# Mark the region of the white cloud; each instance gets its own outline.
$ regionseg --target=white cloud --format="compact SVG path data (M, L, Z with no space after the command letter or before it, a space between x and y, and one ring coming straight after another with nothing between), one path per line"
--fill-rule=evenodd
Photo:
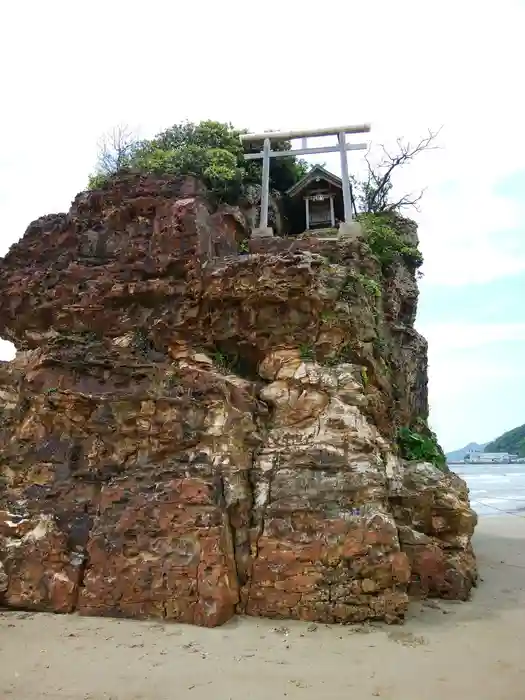
M473 440L483 442L491 439L523 422L523 397L525 390L525 366L521 362L522 344L525 340L525 323L476 324L430 323L420 329L429 341L429 401L431 409L431 423L447 450L457 448Z
M525 342L525 323L518 322L516 323L490 323L486 324L478 323L434 323L424 324L420 329L434 351L442 352L463 349L477 348L491 344L512 341Z
M521 356L521 343L525 343L525 323L478 324L470 323L429 323L419 329L427 339L429 344L429 391L432 408L442 404L448 406L451 401L463 396L474 388L497 382L510 391L520 381L525 382L525 368L519 360Z
M7 341L0 339L0 361L9 361L14 359L16 352L15 348L13 344Z

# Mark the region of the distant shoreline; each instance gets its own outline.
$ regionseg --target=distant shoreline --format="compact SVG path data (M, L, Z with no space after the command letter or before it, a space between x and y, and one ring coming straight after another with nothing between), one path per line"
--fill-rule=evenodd
M487 462L479 461L446 461L449 466L455 465L454 466L462 465L460 466L486 466L507 465L511 465L524 464L524 462L514 461L501 461L493 462L485 461Z

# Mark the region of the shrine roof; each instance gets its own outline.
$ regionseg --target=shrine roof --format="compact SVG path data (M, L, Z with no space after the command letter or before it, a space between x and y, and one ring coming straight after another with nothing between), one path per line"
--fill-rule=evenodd
M319 165L315 165L303 178L290 188L287 190L286 195L293 197L300 193L309 185L317 180L323 180L336 187L342 189L342 182L340 178L326 169Z

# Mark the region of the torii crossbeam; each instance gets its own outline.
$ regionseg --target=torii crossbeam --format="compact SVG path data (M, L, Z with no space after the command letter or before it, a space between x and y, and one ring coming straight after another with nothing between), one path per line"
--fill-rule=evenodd
M361 143L352 144L346 142L346 134L353 134L368 133L372 129L368 123L359 125L325 128L308 131L271 132L247 134L240 135L242 144L259 142L263 142L263 150L257 153L244 154L246 159L263 159L261 206L259 228L253 232L253 236L273 236L273 231L268 225L269 185L270 158L333 152L340 152L344 211L345 221L340 226L340 234L345 235L355 235L355 226L353 219L348 166L347 151L367 149L367 144ZM271 151L271 142L275 140L293 140L302 139L302 148L288 151ZM307 148L307 138L337 136L339 145L334 146Z

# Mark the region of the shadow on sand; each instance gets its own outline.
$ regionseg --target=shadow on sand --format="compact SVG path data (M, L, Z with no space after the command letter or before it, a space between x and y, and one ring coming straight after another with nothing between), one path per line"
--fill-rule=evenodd
M503 611L525 606L525 516L481 517L474 539L474 546L477 557L480 577L478 587L473 590L471 600L464 602L433 600L412 603L404 627L414 631L436 625L441 627L454 626L459 623L485 619L490 616L499 616Z

